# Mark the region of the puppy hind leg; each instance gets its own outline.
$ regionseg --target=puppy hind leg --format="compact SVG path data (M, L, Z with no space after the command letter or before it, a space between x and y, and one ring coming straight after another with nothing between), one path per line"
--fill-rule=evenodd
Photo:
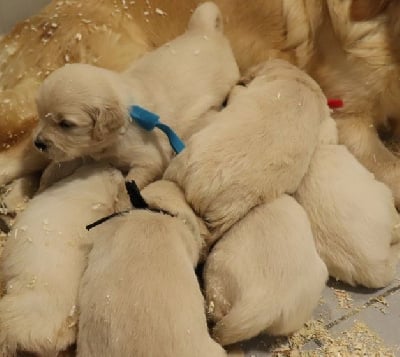
M69 316L67 312L54 309L53 320L49 320L42 318L44 310L50 305L51 295L43 292L36 291L33 287L29 292L16 295L6 295L0 301L0 352L6 351L6 354L1 354L1 356L12 356L17 353L17 350L34 352L41 356L48 354L56 356L58 351L62 351L75 341L76 329L74 319L77 317L70 315L71 321L65 320L65 316ZM41 306L42 308L34 310L32 306Z
M231 310L219 321L216 324L212 331L212 336L223 346L249 339L258 335L274 322L278 316L277 317L277 312L268 311L270 306L277 306L265 300L265 295L260 298L253 296L249 298L243 298L234 304Z

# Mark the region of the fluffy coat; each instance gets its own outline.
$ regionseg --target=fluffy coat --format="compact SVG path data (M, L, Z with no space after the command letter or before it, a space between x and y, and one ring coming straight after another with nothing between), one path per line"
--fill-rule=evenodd
M231 228L218 242L208 256L204 270L205 290L209 315L216 324L213 330L213 335L223 346L251 338L264 331L272 335L287 335L299 329L311 316L312 312L317 305L328 276L327 268L316 251L310 224L304 209L291 197L283 195L270 203L259 205Z
M62 351L75 341L77 330L78 309L77 304L79 281L86 266L87 256L93 241L84 228L87 224L113 212L125 204L123 187L124 179L120 172L110 168L86 167L80 169L73 175L32 199L25 211L20 214L6 242L0 264L0 278L5 294L0 300L0 351L2 356L13 356L17 351L28 351L44 355Z
M166 181L158 181L147 186L142 193L150 207L166 209L171 215L145 210L134 210L129 213L106 222L93 230L96 238L89 260L89 264L81 283L79 303L81 311L78 341L78 356L84 357L95 356L130 356L147 357L166 356L221 357L226 355L225 350L209 337L204 309L204 302L194 269L199 259L204 243L202 234L205 229L186 202L183 193L174 183Z
M188 137L200 116L211 109L220 107L226 96L239 77L238 68L228 41L224 36L221 13L215 4L209 2L203 4L196 9L190 19L186 32L167 44L145 55L133 64L132 68L121 74L101 68L83 64L71 64L55 71L46 79L39 90L37 102L40 120L36 135L35 143L54 163L47 170L57 170L59 161L72 160L86 155L98 160L105 160L127 173L127 180L135 180L140 189L161 176L172 156L173 152L167 139L158 129L148 132L131 121L128 110L131 105L139 105L159 115L161 121L168 124L183 138ZM51 182L51 175L45 173L44 178Z

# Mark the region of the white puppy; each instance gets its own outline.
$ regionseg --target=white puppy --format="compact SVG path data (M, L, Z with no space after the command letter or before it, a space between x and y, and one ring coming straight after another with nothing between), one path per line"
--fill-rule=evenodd
M124 182L122 174L115 169L93 166L79 169L75 174L65 179L31 200L25 211L19 215L7 241L1 258L0 275L5 294L0 301L0 356L13 356L18 349L37 353L41 355L54 354L64 349L74 342L76 336L78 311L76 307L80 277L86 265L87 255L92 244L85 227L89 223L111 213L124 203L122 194L127 195L121 189Z
M226 355L222 347L212 340L208 333L203 299L194 269L197 264L203 244L201 223L186 203L183 193L173 182L159 181L148 185L143 191L143 195L151 207L164 209L171 214L166 214L144 210L134 210L124 216L111 219L93 230L96 235L93 248L90 254L88 267L82 279L79 302L81 312L79 325L78 348L78 356L84 357L97 356L175 357L221 357Z
M261 205L251 211L225 234L212 250L207 259L204 273L205 289L209 315L216 324L213 334L217 341L225 345L251 338L263 331L273 335L286 335L299 329L310 317L318 302L328 276L327 268L316 251L309 221L305 212L297 202L291 197L284 195L270 203Z
M197 127L199 117L212 108L220 106L228 93L239 77L238 69L228 41L223 34L221 13L214 3L208 2L199 6L193 13L186 32L169 43L145 55L134 63L133 67L122 74L89 65L79 64L67 65L53 72L43 83L39 90L37 104L40 121L35 138L35 146L56 162L72 160L82 156L90 156L98 160L108 160L115 166L128 173L128 180L134 179L140 188L160 177L172 156L172 150L166 137L157 130L148 132L130 121L129 106L138 105L158 114L163 122L169 124L183 139L191 134L191 127ZM42 187L48 185L53 180L51 172L58 168L54 162L44 176Z
M306 74L283 60L272 60L265 63L247 87L238 86L233 90L226 108L220 112L214 114L214 118L209 125L191 137L185 150L172 161L165 173L165 178L175 181L184 191L187 199L198 215L204 219L216 239L231 226L247 214L250 209L262 203L271 201L284 193L294 193L306 172L317 143L320 124L323 119L329 115L326 100L317 84Z
M308 171L295 195L296 198L308 213L312 226L318 252L325 263L331 276L352 285L360 284L367 287L376 288L386 286L394 279L396 271L396 265L399 259L400 243L399 218L394 206L394 202L392 194L388 187L381 183L356 160L344 146L324 144L318 147L313 157Z
M394 278L396 265L399 259L400 245L399 217L394 207L394 202L390 190L383 184L375 180L373 175L362 166L344 146L338 145L338 135L335 122L330 118L322 123L320 130L319 144L311 161L309 170L294 196L308 213L315 239L318 252L326 264L330 275L351 285L361 284L367 287L376 288L386 286Z

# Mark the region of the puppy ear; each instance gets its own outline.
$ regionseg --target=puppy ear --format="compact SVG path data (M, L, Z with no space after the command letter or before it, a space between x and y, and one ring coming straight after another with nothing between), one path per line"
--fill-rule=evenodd
M223 22L221 13L218 7L212 2L205 2L197 7L194 12L189 22L188 26L188 30L193 30L209 32L215 31L219 32L223 32Z
M391 1L392 0L353 0L351 4L350 11L350 16L352 21L366 21L371 19L377 16L383 12Z
M97 140L101 140L109 134L123 127L127 118L127 113L119 104L115 102L116 103L109 103L100 108L93 108L90 110L90 114L94 121L93 138Z

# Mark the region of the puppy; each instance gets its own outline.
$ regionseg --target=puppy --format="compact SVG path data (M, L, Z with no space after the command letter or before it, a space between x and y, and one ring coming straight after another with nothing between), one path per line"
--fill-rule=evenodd
M291 196L283 195L270 203L257 206L238 222L220 239L207 258L204 272L205 290L209 315L216 324L213 330L213 335L223 346L253 337L264 331L273 335L287 335L299 329L311 317L312 311L316 307L328 276L326 267L316 251L309 221L305 212Z
M387 286L394 278L396 273L396 266L399 259L400 245L399 218L394 206L393 197L390 190L383 184L375 180L373 175L366 170L349 152L344 146L336 145L337 141L336 128L327 120L320 135L320 144L316 150L311 161L309 169L294 196L307 212L310 220L318 252L327 266L330 275L351 285L362 285L372 288Z
M396 0L277 0L244 2L240 0L214 0L225 16L225 28L241 70L245 71L254 65L268 59L274 50L288 58L314 78L327 96L343 98L345 105L333 114L338 123L340 143L346 146L360 162L391 188L394 193L396 204L400 206L400 161L384 144L378 134L383 128L397 141L400 136L400 102L399 67L400 3ZM0 153L0 184L45 167L45 161L31 149L26 156L16 155L26 147L26 141L19 143L20 139L33 131L37 118L33 97L39 84L50 72L68 62L84 62L119 71L125 68L142 54L169 41L183 31L194 8L199 4L200 0L178 0L167 2L162 0L104 1L100 4L95 0L81 1L77 4L53 0L39 14L20 24L0 42L0 89L0 118L0 147L5 149L12 145L16 147Z
M329 115L326 100L318 86L308 75L283 60L271 60L259 68L256 76L246 88L238 86L233 90L226 108L217 114L208 126L191 137L185 150L173 160L165 173L165 178L176 182L184 190L186 198L195 211L207 224L212 233L212 240L216 239L257 205L271 201L285 193L294 193L306 172L317 143L320 121Z
M80 64L68 65L52 73L44 82L39 90L37 102L40 121L35 138L35 146L54 161L52 168L57 168L57 162L89 156L97 160L106 160L127 173L127 180L134 179L140 189L161 176L172 155L172 150L166 137L157 131L147 132L129 119L129 106L139 105L160 115L161 120L169 124L184 138L190 135L190 129L202 114L214 107L220 106L231 88L239 78L239 72L229 44L223 34L221 13L211 1L199 6L192 15L185 33L164 46L144 56L122 75L118 73L88 65Z
M224 351L208 334L203 299L194 269L197 264L203 244L201 232L205 229L187 204L183 194L176 184L166 181L159 181L151 184L143 190L143 195L151 208L167 210L165 214L148 210L134 210L127 214L104 223L92 231L96 236L93 248L90 254L88 267L81 282L79 304L81 312L79 324L78 357L101 356L173 357L180 356L202 357L227 356Z
M93 243L84 228L87 224L113 212L124 204L123 175L115 169L89 166L80 169L73 175L55 185L45 192L32 199L26 209L19 215L6 243L0 263L0 277L4 290L4 295L0 301L0 356L14 356L18 350L30 351L41 355L56 354L66 348L75 341L77 329L77 297L80 278L86 265L86 257Z

